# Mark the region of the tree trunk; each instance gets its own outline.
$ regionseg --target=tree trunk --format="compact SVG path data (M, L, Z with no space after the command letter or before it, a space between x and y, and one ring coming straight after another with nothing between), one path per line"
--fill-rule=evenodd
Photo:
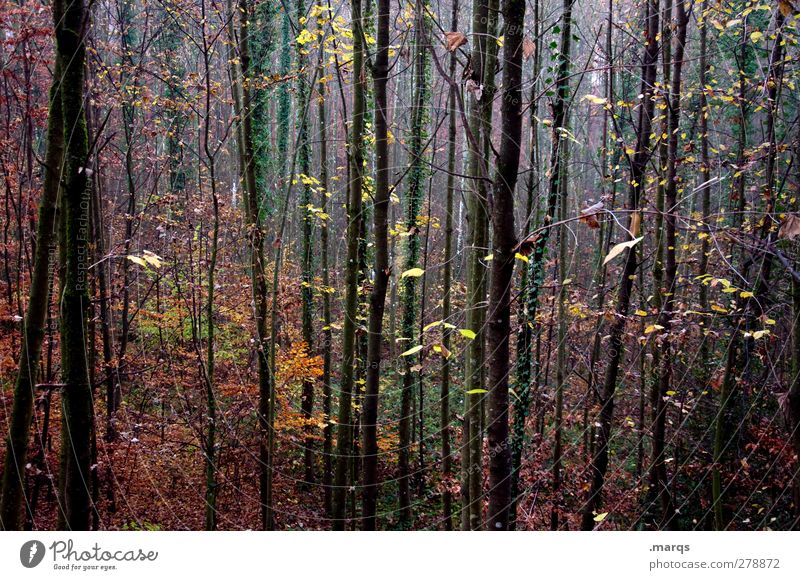
M583 508L581 530L593 530L596 511L599 506L607 467L617 379L622 356L623 341L634 276L637 267L636 248L628 248L624 253L624 266L620 281L614 320L610 329L609 348L609 359L600 396L600 423L595 450L590 467L592 482ZM659 19L658 0L648 0L647 9L641 92L644 96L639 111L636 148L631 164L631 182L628 195L628 230L630 230L643 188L645 171L651 153L649 149L654 105L653 100L653 88L655 83L658 48ZM629 241L634 239L629 233L627 237Z
M492 214L494 254L489 302L489 316L487 346L489 354L488 436L489 452L489 506L487 524L489 530L508 530L511 519L510 509L512 505L511 488L512 463L509 442L509 352L512 282L517 242L514 221L514 194L519 166L522 120L522 43L524 26L525 0L503 0L503 14L506 32L503 48L503 65L502 138L496 176L494 181Z
M651 491L658 499L662 512L659 528L669 528L675 514L668 482L665 459L666 405L667 393L672 389L673 357L672 341L670 333L673 324L677 275L676 246L676 213L678 209L677 188L678 148L678 138L681 110L682 70L688 24L689 20L683 0L678 0L675 6L676 32L674 42L674 65L669 107L667 181L665 195L666 212L664 218L666 227L665 300L659 316L659 323L663 328L661 348L661 365L654 410L653 445L650 472Z
M64 126L60 88L60 61L57 53L49 98L50 104L49 108L44 176L36 234L36 252L30 287L28 306L23 328L23 338L8 434L0 495L0 530L22 530L21 510L24 494L25 476L30 428L36 395L35 389L50 297L50 271L55 259L56 233L56 217L61 169L64 156Z
M74 530L88 530L90 515L90 482L91 434L93 419L92 396L87 367L86 322L88 304L87 283L90 200L88 186L88 139L84 103L85 31L88 24L88 12L83 0L74 0L69 3L57 0L55 4L57 57L61 65L61 97L66 147L61 196L61 241L63 261L63 273L60 303L61 367L63 388L62 401L62 430L59 529Z
M344 530L348 467L352 458L352 400L355 359L355 335L358 304L358 268L360 224L362 208L363 170L362 148L365 108L365 81L362 5L361 0L351 0L353 28L353 107L350 131L349 154L350 175L348 214L345 317L342 340L342 358L335 472L333 496L333 530Z
M370 300L366 379L366 390L363 403L363 481L364 486L362 516L364 530L375 530L377 524L375 515L378 491L377 469L378 463L377 428L379 386L382 358L384 309L390 274L388 247L389 170L388 145L388 110L387 97L390 0L379 0L377 7L377 43L373 73L375 108L375 134L376 172L373 223L375 242L374 282Z

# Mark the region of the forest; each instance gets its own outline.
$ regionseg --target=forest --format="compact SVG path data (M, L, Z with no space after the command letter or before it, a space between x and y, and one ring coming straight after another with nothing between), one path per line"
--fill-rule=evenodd
M0 0L0 433L0 530L800 530L800 2L794 0L192 0Z

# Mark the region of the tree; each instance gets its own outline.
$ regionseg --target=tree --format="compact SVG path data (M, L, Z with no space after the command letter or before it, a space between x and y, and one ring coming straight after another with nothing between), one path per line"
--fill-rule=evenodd
M598 439L590 467L591 483L582 512L581 530L593 530L608 465L609 445L614 409L614 400L620 363L622 359L623 336L630 302L634 276L637 266L636 252L629 246L624 252L624 265L619 284L614 321L611 326L608 351L609 355L604 381L599 396L600 411ZM650 156L649 148L654 105L653 92L658 54L659 15L658 0L648 0L646 10L641 91L643 102L639 109L638 126L636 130L636 148L630 161L631 176L627 202L629 215L626 240L629 244L637 240L632 233L635 216L639 209L639 202L643 188L645 170Z
M87 269L90 201L87 195L89 151L84 102L85 31L88 24L88 13L83 0L76 0L69 3L57 0L54 5L57 58L62 70L61 93L61 108L64 121L64 181L61 192L61 226L60 239L63 273L60 301L60 316L62 396L62 431L59 491L63 507L59 514L59 529L86 530L89 526L90 508L90 479L91 435L93 423L92 396L87 367L86 327L88 303Z
M58 202L61 168L64 156L64 125L59 74L60 62L57 55L49 97L47 148L44 163L45 178L42 189L36 233L36 252L27 310L23 330L23 338L15 387L10 429L6 443L6 453L0 493L0 528L7 530L21 530L20 520L25 484L25 466L27 462L30 426L33 413L36 384L50 298L51 279L50 275L55 256L55 247L57 242L56 211ZM58 20L54 5L53 15L56 25Z
M358 300L358 265L360 224L362 208L363 168L362 148L365 108L364 50L363 41L363 21L361 0L353 0L351 5L353 28L353 94L348 155L350 176L348 214L345 315L342 339L342 359L340 381L340 393L333 498L333 530L343 530L345 525L346 489L349 464L352 460L352 400L355 359L355 337Z
M370 300L366 378L366 390L363 403L363 428L364 488L362 514L364 530L375 530L377 525L375 512L378 492L377 470L378 466L377 425L383 340L383 323L386 297L390 274L388 242L388 208L390 199L388 133L388 107L387 98L390 4L388 0L379 0L377 18L377 44L373 69L373 77L375 112L375 159L376 171L373 218L373 234L375 238L374 282Z
M489 469L489 507L487 526L489 530L507 530L511 519L510 508L513 504L511 494L511 455L509 445L509 401L508 384L512 278L515 259L516 235L514 221L514 191L518 174L522 125L522 47L525 0L503 0L503 13L506 31L503 48L503 71L502 139L494 188L492 216L494 256L492 262L492 270L487 348L490 354L489 371L488 439L490 456Z

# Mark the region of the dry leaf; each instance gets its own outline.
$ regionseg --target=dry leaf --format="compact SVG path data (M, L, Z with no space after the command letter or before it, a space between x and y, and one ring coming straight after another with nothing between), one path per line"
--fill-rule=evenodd
M788 214L779 229L778 238L792 240L796 238L800 233L800 217L794 214Z
M617 244L610 250L603 263L604 265L622 253L626 249L632 248L641 241L644 237L638 237L634 239L624 242Z
M635 237L639 235L640 231L642 215L640 211L637 211L632 214L630 228L631 234Z
M540 237L538 233L529 236L522 240L513 251L523 256L528 256L532 253L539 238Z
M779 0L779 9L782 15L786 18L790 17L794 14L796 10L790 1L791 0Z
M454 32L446 32L445 34L446 40L445 44L446 48L449 52L454 52L454 51L468 42L466 35L461 32L456 31Z
M530 39L526 37L523 41L523 46L522 44L523 51L523 55L525 60L529 60L533 56L535 52L535 44Z
M604 206L604 202L600 201L592 205L581 210L581 215L579 219L589 227L596 230L600 225L595 215L603 210Z
M472 79L468 79L465 84L467 91L473 94L477 101L480 101L482 96L483 86L481 83L480 86L477 82Z

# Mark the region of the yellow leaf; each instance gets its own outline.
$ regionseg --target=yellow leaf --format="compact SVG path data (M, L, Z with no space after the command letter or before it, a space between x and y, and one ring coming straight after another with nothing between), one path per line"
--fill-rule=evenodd
M755 43L759 41L759 40L763 38L763 33L758 31L755 31L751 33L750 37L751 41Z
M594 516L593 520L596 522L601 522L608 516L608 512L604 512Z
M740 293L740 297L743 298L750 298L754 297L754 296L753 292L748 291L744 291Z
M419 277L423 275L424 274L424 270L420 268L413 268L406 271L405 271L401 274L401 278L412 277Z
M415 354L423 349L423 345L418 345L402 353L400 356L410 356L414 354Z
M598 105L603 105L607 103L607 99L590 94L586 94L582 99L588 101L593 104Z
M656 331L661 330L665 329L664 328L663 326L657 324L653 324L646 327L644 331L645 334L649 334Z
M427 332L427 331L440 325L444 322L440 320L431 323L427 325L423 328L423 332Z
M466 338L472 340L476 338L476 334L474 331L467 329L459 329L460 334Z
M129 255L128 254L127 259L141 266L145 267L147 264L144 259L141 258L137 256Z
M647 312L642 310L636 310L635 313L637 315L643 317L647 316Z
M515 256L515 258L524 262L529 262L529 258L526 256L520 253L516 253Z
M608 254L605 258L603 263L604 265L616 257L620 254L626 249L634 247L637 244L644 238L639 236L638 238L617 244L610 250Z

